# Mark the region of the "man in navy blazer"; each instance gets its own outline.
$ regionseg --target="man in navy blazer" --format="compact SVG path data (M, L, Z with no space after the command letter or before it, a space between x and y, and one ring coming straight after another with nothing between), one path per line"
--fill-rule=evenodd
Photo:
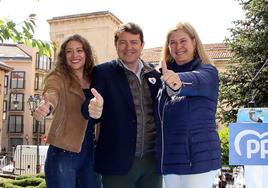
M154 156L155 144L155 124L154 119L153 106L156 102L156 97L160 86L161 88L160 74L140 58L144 45L143 33L140 27L133 23L128 23L123 25L116 31L114 41L118 55L118 59L98 65L93 69L93 79L91 84L91 88L95 88L104 101L103 106L99 111L100 118L95 121L100 121L100 132L97 143L95 157L95 170L102 175L103 188L162 188L162 178L160 174L157 174L156 167L156 161ZM98 97L85 102L82 108L83 113L85 117L89 118L90 109Z

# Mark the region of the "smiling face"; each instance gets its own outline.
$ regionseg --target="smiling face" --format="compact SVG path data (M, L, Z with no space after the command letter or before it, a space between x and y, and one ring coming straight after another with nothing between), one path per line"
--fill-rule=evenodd
M168 47L171 55L175 60L177 64L181 65L187 63L193 59L196 47L196 43L194 39L190 38L190 37L187 33L182 30L179 30L172 32L169 37L168 43Z
M118 39L115 44L116 49L119 57L123 62L125 64L130 67L136 66L138 60L140 56L144 46L144 43L141 42L140 35L138 34L133 34L129 32L125 32L125 31L118 35Z
M72 40L68 42L65 49L66 58L68 66L76 72L77 71L83 71L85 63L86 57L85 50L84 52L83 46L80 42L73 40Z

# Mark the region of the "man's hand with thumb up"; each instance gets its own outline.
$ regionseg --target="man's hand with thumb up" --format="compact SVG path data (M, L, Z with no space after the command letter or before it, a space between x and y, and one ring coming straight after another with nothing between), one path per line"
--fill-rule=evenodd
M103 103L104 101L102 96L98 93L96 89L92 88L91 91L94 97L94 98L91 99L89 104L88 107L89 116L95 119L97 119L101 117L103 108Z

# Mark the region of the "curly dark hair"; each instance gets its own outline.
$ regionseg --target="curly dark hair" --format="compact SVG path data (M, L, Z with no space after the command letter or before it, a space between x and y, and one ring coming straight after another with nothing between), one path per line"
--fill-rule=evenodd
M96 62L97 61L91 46L87 40L83 37L80 35L76 34L67 38L62 44L60 48L60 50L57 57L57 61L56 62L54 71L61 74L65 75L68 79L73 80L77 80L77 78L74 73L73 75L73 70L68 66L66 56L66 48L67 44L71 41L76 41L81 43L83 47L84 52L85 50L86 57L83 74L83 77L88 80L91 81L92 71L94 66Z

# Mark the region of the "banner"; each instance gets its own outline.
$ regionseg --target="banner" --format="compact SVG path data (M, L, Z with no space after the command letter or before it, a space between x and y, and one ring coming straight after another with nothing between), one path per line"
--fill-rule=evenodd
M268 123L268 108L241 108L238 110L237 119L236 123Z
M232 165L268 165L268 123L233 123L229 125L229 164Z

